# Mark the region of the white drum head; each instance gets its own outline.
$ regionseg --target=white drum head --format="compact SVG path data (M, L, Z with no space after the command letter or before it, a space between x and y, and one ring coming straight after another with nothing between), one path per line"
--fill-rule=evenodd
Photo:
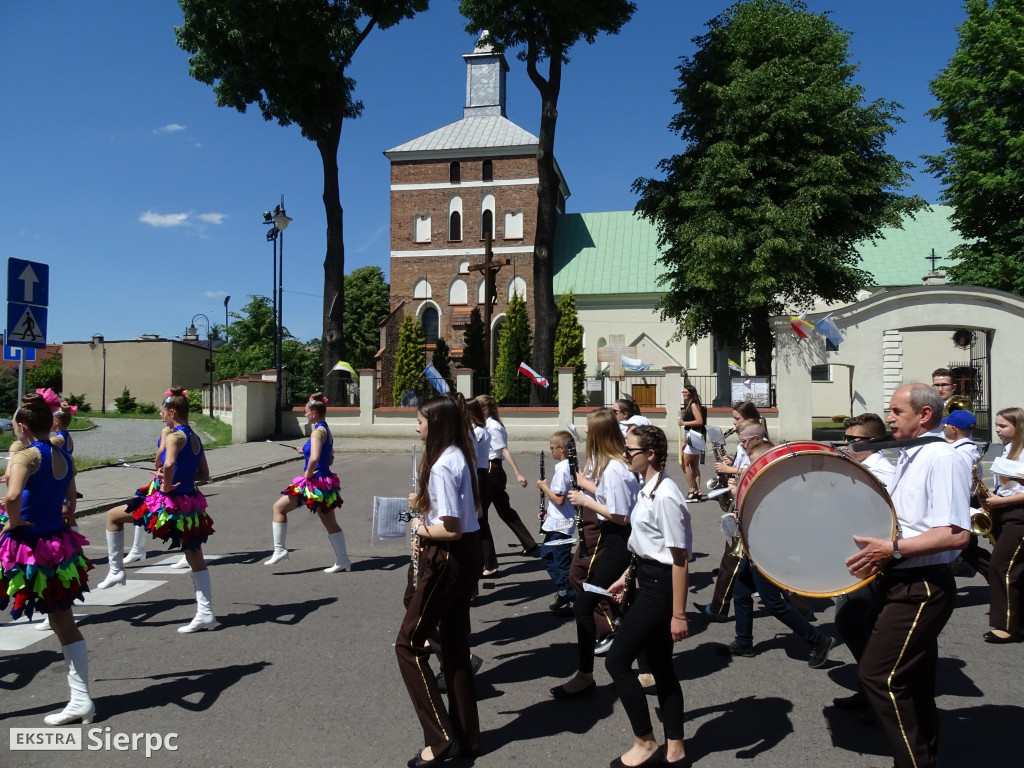
M843 563L860 549L853 540L854 535L893 539L896 528L895 514L887 492L868 470L858 463L837 454L820 452L796 452L784 455L757 473L746 491L741 516L741 536L748 555L763 574L783 588L812 597L829 597L853 591L869 581L851 575Z

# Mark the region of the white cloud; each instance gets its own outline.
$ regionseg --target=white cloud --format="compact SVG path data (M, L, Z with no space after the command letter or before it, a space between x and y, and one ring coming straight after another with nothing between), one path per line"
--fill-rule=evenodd
M204 213L197 216L199 220L209 224L221 224L227 215L222 213Z
M187 213L159 214L149 210L139 216L139 221L154 227L173 227L185 225L189 216Z
M158 134L171 134L186 130L187 127L176 123L171 123L160 127L152 132Z
M206 298L220 298L226 295L226 291L216 291L208 290L203 292L203 296Z

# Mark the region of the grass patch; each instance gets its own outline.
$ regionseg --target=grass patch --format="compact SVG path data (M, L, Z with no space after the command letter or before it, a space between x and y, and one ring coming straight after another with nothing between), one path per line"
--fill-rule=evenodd
M196 414L189 417L190 426L197 431L211 436L213 441L204 441L204 448L211 449L230 445L232 441L232 426L207 415Z
M843 430L844 426L842 422L837 423L830 420L823 420L819 421L812 421L812 429L824 429Z
M7 451L16 439L13 432L2 432L0 435L0 451Z

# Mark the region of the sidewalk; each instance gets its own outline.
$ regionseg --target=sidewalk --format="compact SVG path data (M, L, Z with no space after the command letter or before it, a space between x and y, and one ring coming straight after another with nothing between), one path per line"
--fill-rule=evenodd
M123 503L134 495L136 489L149 483L155 470L151 459L141 462L97 468L79 472L76 478L78 492L82 494L77 506L77 514L81 516L104 512ZM296 473L301 469L302 456L292 449L303 446L304 440L298 438L276 442L269 441L230 445L210 450L207 454L211 475L211 483L292 462L296 464ZM416 435L412 434L409 438L348 438L336 440L335 449L339 456L349 453L408 453L415 444L418 456L422 454L422 445ZM538 452L548 447L546 441L510 441L509 447L521 470L530 476L537 471Z

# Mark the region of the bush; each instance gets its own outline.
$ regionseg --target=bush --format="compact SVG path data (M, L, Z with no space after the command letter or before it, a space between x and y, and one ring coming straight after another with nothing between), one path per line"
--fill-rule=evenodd
M202 413L202 394L201 389L195 388L190 390L188 395L189 411L190 415Z
M89 412L92 410L92 406L85 399L85 395L77 395L69 393L65 399L71 405L77 406L79 411L84 412Z
M144 415L151 415L157 413L158 409L157 406L151 403L144 403L138 405L137 409L137 413Z
M131 395L127 387L125 387L121 396L117 397L114 401L116 412L124 414L127 413L132 413L136 411L137 407L136 399Z
M847 416L839 414L841 415L835 415L831 416L831 421L834 423L841 424L846 421Z

